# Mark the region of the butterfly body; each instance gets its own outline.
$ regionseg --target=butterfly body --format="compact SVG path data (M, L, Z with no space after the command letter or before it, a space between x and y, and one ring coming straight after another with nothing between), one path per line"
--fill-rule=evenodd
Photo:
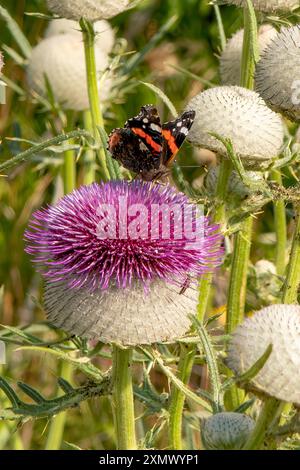
M125 168L138 174L143 180L150 181L160 178L170 172L169 167L186 137L192 125L195 115L195 111L188 111L184 113L176 119L165 124L161 124L157 109L152 105L144 105L137 116L130 119L126 122L124 128L118 128L113 130L109 137L108 148L114 158L120 162Z

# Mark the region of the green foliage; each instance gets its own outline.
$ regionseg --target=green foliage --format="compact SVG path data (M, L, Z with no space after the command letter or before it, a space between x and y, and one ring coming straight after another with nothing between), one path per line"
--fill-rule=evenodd
M111 129L122 126L128 117L136 114L141 105L152 102L156 104L164 121L170 119L183 109L190 98L201 90L219 85L218 58L227 38L243 25L242 10L197 0L142 0L136 8L111 19L118 37L107 68L115 74L111 103L104 111L105 128L99 124L92 130L83 113L74 112L69 130L70 116L56 101L48 81L46 97L28 91L26 68L32 49L40 40L51 17L43 0L31 0L24 2L2 0L0 6L2 50L6 59L2 79L6 86L6 105L1 107L0 183L0 339L6 346L7 364L1 366L0 389L0 449L23 448L25 443L22 433L30 436L26 445L31 449L44 449L47 441L47 421L66 411L63 435L58 447L72 449L110 449L116 446L110 404L112 383L111 378L112 351L109 346L75 337L67 337L44 322L41 281L24 252L23 233L31 214L35 209L52 202L62 195L61 171L65 152L73 152L77 170L77 185L84 183L87 158L92 157L94 177L98 181L103 175L99 159L94 159L94 153L104 154L110 178L133 177L112 159L106 147L107 137ZM193 317L193 330L176 344L163 344L137 349L133 353L134 393L136 404L139 448L166 448L171 388L183 394L186 403L183 413L183 434L186 447L199 447L199 417L224 410L224 396L233 385L246 385L261 369L271 353L271 345L260 359L241 377L228 377L224 361L229 335L224 334L224 289L218 276L208 307L208 319L203 323ZM275 241L265 242L269 233L274 234L272 200L284 201L287 206L287 222L292 221L291 203L299 203L299 146L295 142L296 127L288 122L283 153L268 169L281 169L284 175L283 186L266 179L257 184L248 178L241 162L235 154L232 142L225 137L214 134L223 144L233 165L250 192L246 199L238 201L236 210L228 211L224 232L226 236L226 256L220 277L227 280L232 257L229 237L240 230L242 224L250 215L255 217L255 231L253 245L253 261L263 258L273 260L276 252ZM204 206L205 212L211 214L220 202L204 193L202 181L209 164L187 142L172 169L173 179L179 189ZM258 308L280 298L283 281L281 276L272 277L272 286L257 284L261 282L252 264L249 269L247 309ZM268 438L282 443L282 448L299 449L299 413L291 411L284 423L274 422L268 431ZM254 12L248 1L250 27L245 43L251 55L245 54L244 70L250 64L245 85L249 85L257 56L255 24L263 19ZM188 383L183 383L177 373L181 345L195 348L193 373ZM249 393L234 411L254 415L259 400ZM276 26L300 20L296 14L287 18L281 15L268 18ZM60 364L66 364L72 368L72 380L60 376ZM82 26L93 36L88 23L82 21Z

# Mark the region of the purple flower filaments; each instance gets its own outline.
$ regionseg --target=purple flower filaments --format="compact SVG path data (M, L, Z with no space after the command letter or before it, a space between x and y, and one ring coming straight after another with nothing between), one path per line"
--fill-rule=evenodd
M210 226L208 219L200 215L198 217L199 226L197 243L191 243L184 227L183 217L190 218L195 230L196 216L192 214L195 208L184 194L177 192L169 186L154 185L138 182L115 181L107 183L95 183L89 186L83 186L60 200L56 206L50 206L34 213L25 234L27 245L26 250L42 269L42 273L47 279L55 281L65 281L71 287L88 287L92 290L100 288L105 289L112 283L124 288L130 285L135 278L146 284L157 278L182 283L188 275L195 278L219 265L222 256L221 239L217 226ZM109 224L105 233L105 221Z
M182 335L189 327L189 314L195 312L198 300L198 293L194 281L206 272L212 272L221 262L223 251L221 247L222 237L216 225L210 225L209 220L198 211L196 205L190 203L187 197L170 186L140 182L112 181L82 187L65 196L54 206L49 206L34 213L25 234L26 248L46 280L45 297L45 309L49 319L52 323L72 334L128 345L145 344L166 340L172 340Z

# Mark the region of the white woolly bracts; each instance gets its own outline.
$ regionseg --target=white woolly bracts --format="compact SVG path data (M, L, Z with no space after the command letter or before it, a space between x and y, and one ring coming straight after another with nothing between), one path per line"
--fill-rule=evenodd
M61 17L79 21L81 18L85 18L90 21L95 21L101 19L108 19L130 8L130 0L47 0L48 9Z
M229 344L228 355L226 361L227 366L235 372L235 374L240 375L247 371L263 354L269 345L272 344L272 352L263 367L247 386L251 390L256 391L263 395L271 396L278 399L300 405L300 306L294 305L275 304L257 312L237 327Z
M80 110L86 110L89 106L89 101L88 97L84 48L81 36L66 33L49 37L41 41L37 46L33 48L27 71L27 77L29 86L35 91L42 95L47 95L46 76L48 80L55 98L65 109ZM105 70L108 65L108 58L106 53L96 46L95 48L96 62L96 66L100 82L101 73ZM111 83L111 79L105 79L99 90L102 102L108 99Z
M73 34L77 36L82 42L82 34L78 21L70 20L63 18L60 19L55 19L49 22L49 24L45 31L44 37L46 38L59 35L60 34ZM101 49L104 53L110 53L113 47L115 41L115 37L114 32L108 21L104 20L94 22L94 30L96 35L95 40L95 45Z
M295 26L282 28L280 32L271 42L264 51L257 65L255 77L256 89L269 106L274 110L281 113L294 121L300 121L300 24Z
M181 336L188 330L190 323L189 315L196 310L198 299L197 289L188 288L184 293L180 293L180 287L168 284L163 281L157 280L151 284L149 291L145 292L143 286L137 283L129 288L120 289L111 287L106 290L100 290L92 292L88 289L70 289L62 283L47 283L45 290L45 310L49 321L56 326L70 333L89 338L94 338L107 343L113 342L125 345L150 344L156 342L174 340Z
M283 143L283 129L281 118L267 107L265 103L257 93L241 87L233 86L224 86L209 89L195 96L187 105L187 110L194 110L196 114L194 122L188 136L190 142L200 147L206 148L226 157L228 152L222 142L210 134L214 133L223 138L230 139L237 157L241 158L246 168L256 170L260 170L279 154Z
M254 9L267 13L280 12L286 12L291 11L299 6L299 0L252 0L252 2ZM246 6L246 0L223 0L223 3L230 4L242 7Z

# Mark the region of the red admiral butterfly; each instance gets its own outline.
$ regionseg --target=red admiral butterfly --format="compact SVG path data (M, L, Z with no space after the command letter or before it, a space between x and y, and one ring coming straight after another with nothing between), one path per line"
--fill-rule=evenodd
M184 141L193 123L195 115L195 111L187 111L174 120L161 125L160 118L156 108L152 105L146 105L141 107L140 113L126 122L124 128L118 128L113 130L109 137L108 144L108 148L113 158L119 161L123 166L129 170L139 174L143 180L151 181L163 176L169 172L168 168L170 164L174 159L180 147Z

